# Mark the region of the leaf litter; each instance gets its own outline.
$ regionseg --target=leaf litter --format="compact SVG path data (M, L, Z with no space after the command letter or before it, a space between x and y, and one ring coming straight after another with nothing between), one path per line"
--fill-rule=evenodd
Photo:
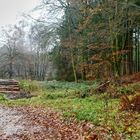
M0 140L97 140L105 140L110 139L115 140L119 140L121 139L120 135L118 135L114 133L110 133L110 129L99 126L94 126L92 123L84 121L78 122L74 119L63 118L61 113L55 112L50 109L45 109L41 107L37 106L36 107L30 106L10 107L0 105Z

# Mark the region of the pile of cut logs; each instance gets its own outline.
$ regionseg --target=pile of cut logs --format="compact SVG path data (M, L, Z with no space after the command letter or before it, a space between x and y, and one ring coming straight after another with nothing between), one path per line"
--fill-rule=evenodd
M15 80L11 79L10 80L8 79L0 79L0 93L7 93L5 94L9 93L13 94L11 93L15 94L18 93L16 94L20 93L20 91L19 82Z

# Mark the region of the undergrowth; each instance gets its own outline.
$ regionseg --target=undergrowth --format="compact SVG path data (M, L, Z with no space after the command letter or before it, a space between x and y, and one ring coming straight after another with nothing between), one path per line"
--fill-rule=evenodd
M95 88L98 84L97 82L89 83L80 83L74 84L76 83L62 82L53 81L51 82L40 82L38 86L38 82L33 81L33 82L22 81L20 86L26 90L29 90L38 92L38 96L34 97L30 99L6 100L5 100L3 96L0 96L0 100L1 104L5 104L9 106L17 106L21 105L34 106L38 106L36 105L42 106L46 108L51 108L57 111L61 111L63 114L64 118L75 118L80 121L83 120L93 122L94 125L106 127L110 129L110 132L114 132L120 134L123 138L128 140L130 139L135 140L140 139L140 133L139 135L140 125L140 114L136 112L132 112L122 111L119 110L119 105L120 99L118 98L110 98L109 94L107 92L102 94L95 94L88 96L88 90L91 88ZM139 86L137 85L131 85L131 88L129 89L122 87L118 87L117 90L120 90L122 95L125 94L131 93L136 87L138 90ZM87 94L87 95L83 97L84 94Z
M19 82L19 86L22 90L27 91L33 92L34 91L38 91L42 89L41 86L42 85L39 85L37 81L33 81L29 80L28 81L26 80L22 80Z

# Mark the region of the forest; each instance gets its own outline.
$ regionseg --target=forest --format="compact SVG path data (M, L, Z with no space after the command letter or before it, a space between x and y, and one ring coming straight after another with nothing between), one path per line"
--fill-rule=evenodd
M40 13L36 19L30 13L24 13L18 23L1 27L0 40L0 111L4 114L0 115L0 131L3 126L3 130L0 134L0 139L13 140L58 140L139 140L140 138L140 0L41 0L39 5L31 10ZM19 125L14 120L11 124L15 127L15 131L7 130L11 121L16 115L18 119ZM2 124L6 123L1 120L7 120L6 127ZM20 114L24 114L23 119L19 118ZM10 81L3 81L8 78ZM12 112L16 113L13 116Z

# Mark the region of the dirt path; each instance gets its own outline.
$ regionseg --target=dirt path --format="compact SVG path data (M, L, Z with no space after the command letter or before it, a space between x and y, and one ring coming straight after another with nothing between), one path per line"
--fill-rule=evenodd
M0 140L49 140L64 139L62 140L69 139L81 139L80 136L80 129L76 129L79 127L74 123L71 123L67 124L62 121L59 114L51 111L46 111L48 112L43 111L41 108L23 107L17 107L13 108L2 106L0 106Z
M13 140L30 139L34 139L32 135L35 133L38 133L44 129L42 126L34 125L32 125L30 120L29 119L28 113L26 114L23 113L24 108L11 108L3 106L0 106L0 140Z
M8 107L0 105L0 140L93 140L97 138L103 140L110 138L108 131L103 128L99 127L100 128L96 128L91 124L86 122L78 123L76 121L72 120L66 120L62 119L60 114L49 110L46 111L40 107ZM92 137L86 138L86 137L90 135ZM100 130L103 133L99 133ZM97 134L98 131L98 136Z
M8 108L2 107L0 107L0 136L4 138L5 138L11 135L15 134L19 135L21 131L25 130L24 129L24 125L20 122L22 118L22 115L18 113L17 112L16 110Z

